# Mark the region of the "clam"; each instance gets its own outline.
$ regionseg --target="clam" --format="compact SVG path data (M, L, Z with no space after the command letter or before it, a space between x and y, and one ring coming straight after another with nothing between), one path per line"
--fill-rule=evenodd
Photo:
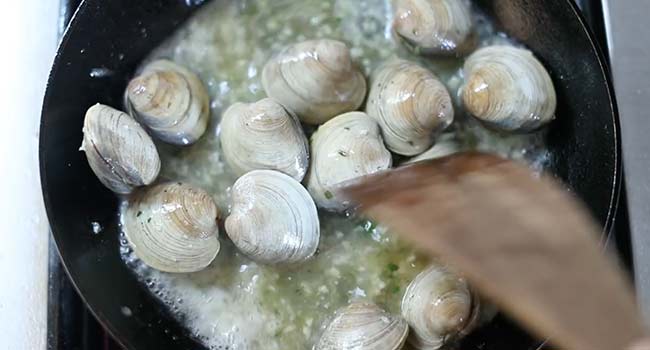
M398 36L410 46L420 53L435 55L461 55L470 51L477 45L477 36L475 32L469 1L465 0L395 0L394 29Z
M403 155L412 156L423 152L433 144L435 138L439 133L453 122L454 114L452 100L446 88L433 73L415 63L399 59L390 61L379 68L373 75L366 109L367 113L379 122L384 140L391 151Z
M85 116L83 131L83 140L80 150L84 151L91 168L101 182L108 188L114 192L122 194L130 193L134 188L151 184L156 179L161 165L159 155L153 142L147 133L135 120L125 113L105 105L97 104L88 109Z
M464 67L464 74L466 81L462 89L462 100L467 111L487 126L499 130L528 132L539 128L552 120L556 109L556 93L551 79L545 68L529 50L507 46L490 46L478 50L467 58Z
M389 314L374 304L370 303L355 302L337 311L335 318L329 323L314 350L397 350L402 348L408 335L408 325L402 317Z
M239 178L232 187L232 210L225 222L226 233L238 249L255 261L268 264L285 263L297 263L308 259L314 254L318 246L320 235L320 226L316 207L309 194L300 183L291 177L280 172L271 170L254 170Z
M366 94L366 82L362 74L353 64L348 47L343 42L326 39L319 39L297 43L288 47L270 60L263 69L262 76L262 83L267 95L275 99L297 114L301 121L308 124L321 124L335 116L342 113L355 110L362 104Z
M436 141L435 145L426 151L408 160L406 163L412 163L421 161L425 160L436 159L444 157L453 154L458 153L462 149L460 144L455 135L451 133L445 133L440 136Z
M207 128L209 113L209 98L206 90L202 83L196 75L188 69L168 60L157 60L146 65L137 77L130 81L125 94L127 107L130 113L150 130L155 137L167 143L178 145L188 145L197 141L203 134Z
M476 325L479 315L480 304L464 278L460 277L443 266L431 266L416 276L406 289L401 305L402 315L411 327L411 331L408 341L415 349L439 349L450 342L458 339L470 332Z
M318 206L331 211L342 212L349 208L350 203L338 194L339 187L356 178L367 175L390 168L392 164L392 156L384 145L377 122L366 114L362 112L349 112L336 117L324 124L311 137L311 163L306 178L307 188Z
M221 142L224 158L239 177L249 171L267 169L280 171L301 182L308 168L309 157L308 142L298 119L273 99L266 98L252 104L237 103L228 108L222 117L221 126Z
M220 244L218 240L217 207L210 195L201 189L181 182L166 182L143 190L134 194L128 203L124 220L126 236L136 255L146 264L160 271L180 273L198 271L209 265L219 252Z

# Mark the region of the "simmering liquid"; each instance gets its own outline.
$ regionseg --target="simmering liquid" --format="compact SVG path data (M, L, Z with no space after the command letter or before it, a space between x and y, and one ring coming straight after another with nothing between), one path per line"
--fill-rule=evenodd
M350 47L353 58L367 76L382 62L396 56L419 62L434 72L449 89L456 102L456 120L449 130L457 135L462 148L489 151L529 163L536 170L541 172L549 161L549 154L544 145L544 133L513 136L506 136L487 130L465 116L458 102L458 89L462 82L462 59L428 59L412 54L395 40L391 31L392 11L390 0L249 0L245 1L216 1L205 6L172 37L152 53L148 59L169 58L197 73L207 87L211 100L211 122L207 132L195 145L183 149L158 143L162 164L161 178L194 184L211 193L220 208L222 219L227 216L229 208L229 190L236 179L221 156L219 137L221 113L234 102L253 102L265 97L260 77L263 66L272 55L290 43L317 38L330 38L345 41ZM151 269L138 260L124 238L120 248L124 261L138 277L186 326L195 336L211 349L309 349L315 343L327 320L335 310L354 300L371 300L393 313L399 313L399 304L405 287L428 263L415 250L382 227L360 217L336 215L320 212L321 236L318 252L310 261L296 266L269 266L259 265L237 251L224 232L220 232L222 247L215 261L204 271L188 274L168 274ZM497 43L517 45L504 35L496 32L487 18L477 12L476 17L482 45Z

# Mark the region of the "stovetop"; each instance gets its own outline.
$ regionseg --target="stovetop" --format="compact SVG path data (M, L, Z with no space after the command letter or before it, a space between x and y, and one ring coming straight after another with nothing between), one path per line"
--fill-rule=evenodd
M72 285L61 264L56 248L51 240L50 247L49 270L48 315L48 350L84 350L88 349L115 350L122 349L101 326L87 308ZM632 276L632 264L630 244L630 233L625 191L621 191L621 197L613 231L607 244L608 249L615 251L620 257L623 264ZM607 53L606 28L604 18L602 0L576 0L600 45ZM61 5L59 25L59 35L61 36L81 0L62 0Z

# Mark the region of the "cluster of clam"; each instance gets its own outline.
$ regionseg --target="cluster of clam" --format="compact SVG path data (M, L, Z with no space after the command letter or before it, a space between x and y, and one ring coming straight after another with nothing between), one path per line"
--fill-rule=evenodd
M169 272L191 272L203 269L213 261L220 249L217 220L217 207L210 194L200 188L180 182L165 182L154 184L161 167L161 161L152 136L164 142L176 145L189 145L197 141L207 129L209 114L209 97L203 84L193 72L169 60L157 60L145 66L129 84L125 92L125 104L129 114L99 103L87 109L84 122L82 149L85 153L91 168L102 183L113 192L126 195L130 194L124 218L125 232L129 242L137 256L148 265L159 270Z
M222 114L220 135L223 157L238 178L232 188L232 209L225 219L225 232L240 251L257 262L266 264L295 263L309 259L317 250L321 233L317 208L342 213L352 206L337 191L353 179L391 168L393 153L418 161L448 155L459 150L453 136L440 134L455 120L451 95L435 74L418 63L394 58L381 65L371 76L368 82L352 61L347 45L337 40L320 39L291 44L269 60L262 71L262 84L268 97L253 103L234 103ZM93 171L104 185L118 194L130 194L124 221L127 237L136 255L149 266L165 272L193 272L207 267L219 252L217 205L206 191L177 181L154 184L162 164L151 136L174 145L192 145L206 132L209 116L209 97L199 78L189 70L165 59L147 64L129 84L124 95L127 113L99 104L87 109L82 147ZM417 349L437 349L473 330L479 318L480 302L463 278L437 264L420 273L406 289L401 306L401 316L391 315L372 303L353 303L335 313L315 349L400 349L407 340ZM537 129L553 119L557 99L549 74L529 50L507 46L489 46L474 51L465 59L462 103L466 111L486 126L506 132L525 132ZM421 55L466 55L478 45L468 2L464 0L396 0L394 31L401 41ZM309 140L301 124L318 127ZM365 100L365 111L358 111Z
M401 302L401 315L391 315L375 304L367 302L354 302L338 310L326 326L315 348L317 350L350 350L354 349L369 350L399 350L408 341L412 349L430 350L440 349L461 338L480 325L482 309L480 301L464 279L443 265L432 265L423 271L408 285Z

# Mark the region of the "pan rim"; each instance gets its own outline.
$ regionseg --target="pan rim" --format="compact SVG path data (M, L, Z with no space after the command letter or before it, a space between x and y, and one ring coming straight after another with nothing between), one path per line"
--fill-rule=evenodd
M129 349L133 348L133 344L125 337L120 334L109 319L103 317L88 300L70 271L68 264L69 259L64 259L61 249L61 235L56 233L50 222L55 215L53 211L46 180L47 171L45 162L43 158L44 151L42 139L44 130L47 126L44 116L50 104L52 82L62 63L62 53L79 21L79 19L94 0L82 0L79 6L74 12L61 38L48 77L46 90L44 96L40 115L38 157L41 188L51 237L53 238L60 261L74 288L90 312L115 340L122 346ZM600 70L599 76L603 78L607 91L609 111L613 128L614 148L614 163L611 190L607 213L601 236L601 245L605 248L611 237L622 188L622 163L621 158L620 119L612 80L604 51L596 41L594 33L587 25L584 17L575 3L571 0L559 0L566 4L574 15L587 38L592 52L594 54ZM543 341L537 349L541 349L547 341Z

